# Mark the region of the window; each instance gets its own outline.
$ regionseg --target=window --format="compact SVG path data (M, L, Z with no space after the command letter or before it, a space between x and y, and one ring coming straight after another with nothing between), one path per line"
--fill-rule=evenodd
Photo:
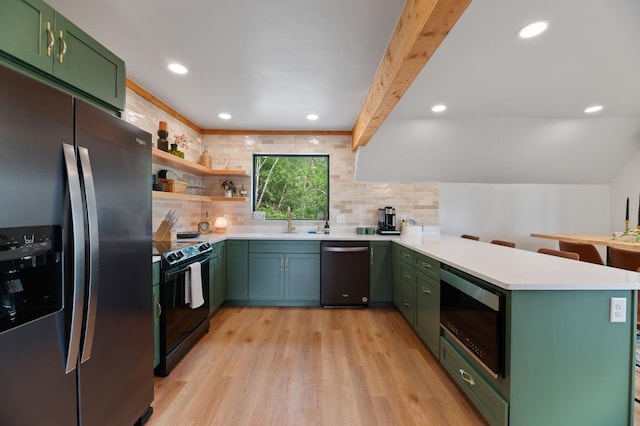
M328 219L329 205L329 155L290 155L254 154L253 161L253 210L264 212L266 219L286 219L287 206L291 208L292 219L301 220L321 220Z

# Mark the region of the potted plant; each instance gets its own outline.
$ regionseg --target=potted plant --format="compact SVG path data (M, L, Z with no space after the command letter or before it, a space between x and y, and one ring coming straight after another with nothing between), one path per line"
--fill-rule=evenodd
M223 181L221 185L221 187L224 191L225 198L226 197L231 197L235 194L236 190L236 188L233 182L233 181L227 179L227 180Z

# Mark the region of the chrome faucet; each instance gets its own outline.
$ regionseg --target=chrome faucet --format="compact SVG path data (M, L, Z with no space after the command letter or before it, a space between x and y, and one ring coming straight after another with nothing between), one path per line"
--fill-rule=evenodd
M295 227L293 225L292 227L291 216L291 208L289 207L287 207L286 219L287 221L287 233L292 233L295 231Z

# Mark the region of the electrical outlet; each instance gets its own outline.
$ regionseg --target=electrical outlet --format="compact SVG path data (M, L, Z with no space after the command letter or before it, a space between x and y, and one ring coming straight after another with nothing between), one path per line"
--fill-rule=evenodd
M341 224L345 223L345 215L343 214L338 214L336 218L337 219L337 223Z
M401 222L404 222L406 219L406 215L402 215L400 216Z
M610 322L626 322L626 298L619 298L611 297L610 300Z
M265 212L259 211L253 211L253 220L256 221L263 221L266 219L265 214Z

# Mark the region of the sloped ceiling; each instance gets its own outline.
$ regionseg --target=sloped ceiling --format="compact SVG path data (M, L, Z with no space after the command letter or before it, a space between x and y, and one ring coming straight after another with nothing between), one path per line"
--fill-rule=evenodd
M640 149L640 2L633 0L593 1L564 0L560 2L547 0L523 1L475 0L470 6L367 146L358 150L358 180L390 180L503 183L561 183L609 184L618 170ZM550 24L548 31L536 39L521 40L516 37L517 30L533 20L547 20ZM583 110L594 103L605 106L600 113L588 116ZM449 109L439 115L430 111L431 105L445 103Z

